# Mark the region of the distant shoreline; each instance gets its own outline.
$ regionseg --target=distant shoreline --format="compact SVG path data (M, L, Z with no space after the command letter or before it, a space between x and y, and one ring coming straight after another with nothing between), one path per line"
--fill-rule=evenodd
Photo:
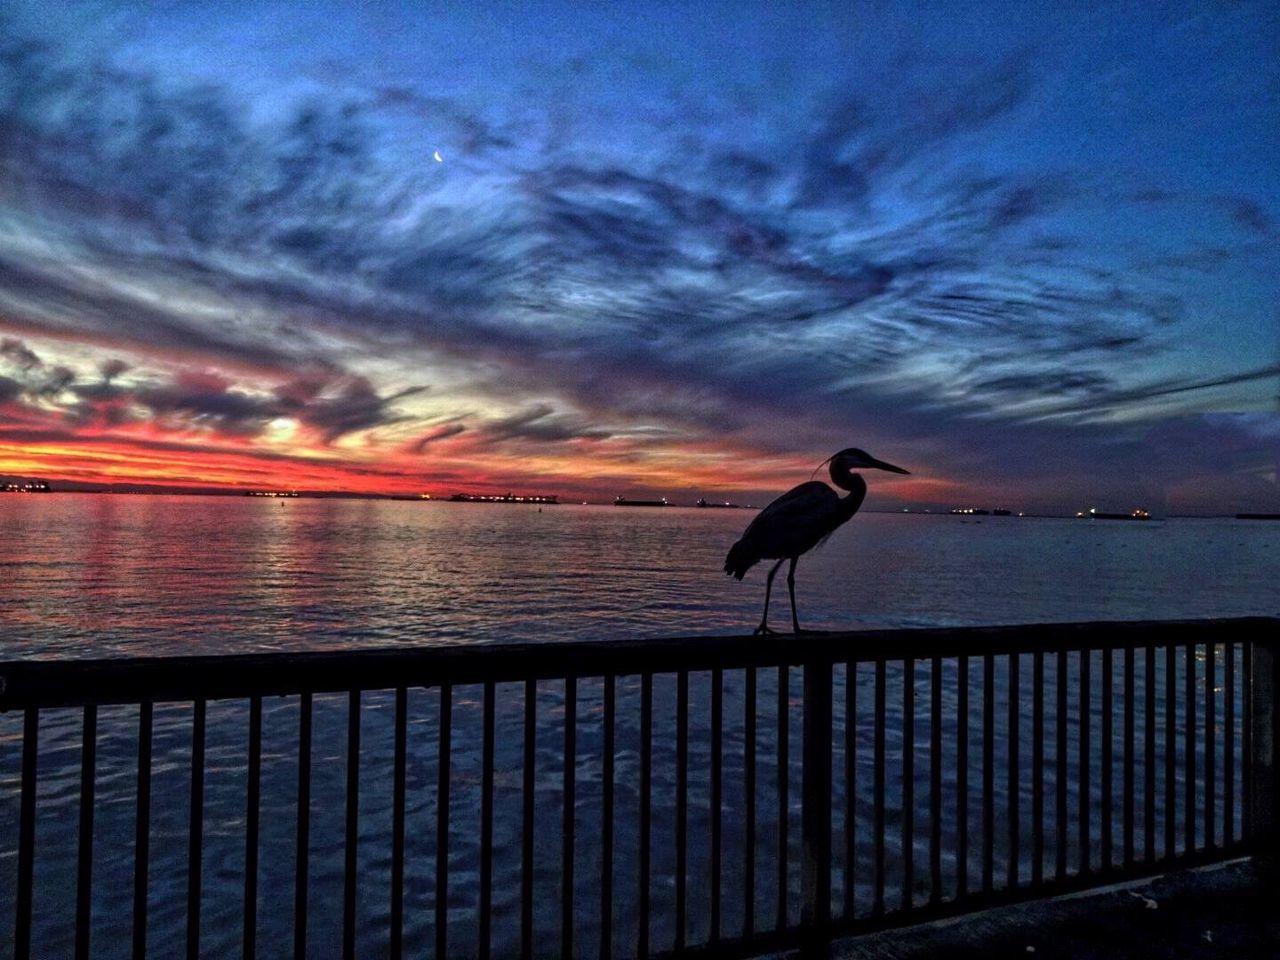
M71 494L135 496L153 496L245 498L280 500L362 500L435 503L451 503L449 496L332 491L290 491L287 495L263 493L256 489L154 488L139 489L87 486L71 488L54 487L47 492L35 493L12 493L14 497L25 497ZM1019 520L1056 519L1080 519L1069 513L1025 513L1020 516L975 516L953 514L947 509L909 509L885 507L863 509L862 514L942 517L973 523L985 521L998 522L1015 522ZM1249 522L1265 515L1268 519L1273 515L1253 512L1239 513L1233 511L1213 514L1168 514L1151 520L1212 519L1228 519ZM614 500L581 500L571 497L560 501L559 506L613 506ZM695 502L682 503L671 501L668 508L698 509ZM748 511L759 511L759 507L741 507Z

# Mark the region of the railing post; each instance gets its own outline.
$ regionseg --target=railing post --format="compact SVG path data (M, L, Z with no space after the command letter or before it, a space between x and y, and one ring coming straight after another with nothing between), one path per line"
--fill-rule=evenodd
M807 953L811 955L826 948L830 922L832 696L832 666L830 661L815 661L805 663L803 670L803 735L802 838L803 843L801 920Z
M1280 712L1276 708L1276 694L1280 686L1280 649L1273 639L1259 640L1256 634L1250 641L1252 648L1252 672L1250 698L1251 750L1251 787L1249 800L1252 823L1252 844L1254 851L1266 864L1273 879L1280 879L1280 765L1277 750L1280 745Z

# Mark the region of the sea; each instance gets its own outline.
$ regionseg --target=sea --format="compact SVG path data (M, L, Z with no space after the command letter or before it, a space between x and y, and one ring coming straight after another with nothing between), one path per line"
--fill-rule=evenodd
M748 633L760 621L766 566L737 582L721 570L725 553L755 513L718 509L54 493L0 496L0 661L624 639ZM802 627L827 630L1280 614L1280 524L1222 518L1133 521L867 512L856 517L797 566L797 599ZM204 821L202 954L225 957L240 952L244 861L246 704L216 701L209 705ZM41 712L33 956L65 956L72 952L81 743L81 712ZM99 710L94 834L93 953L125 956L130 945L138 707ZM177 955L185 943L191 704L156 706L149 878L148 948L155 957ZM298 698L265 702L257 949L262 956L291 955ZM316 696L308 928L311 956L333 956L341 938L346 697ZM389 894L391 696L372 691L361 702L358 954L384 956ZM405 949L417 956L434 944L438 691L409 691L408 847L406 854ZM479 689L458 688L452 706L449 925L450 953L473 955L478 887ZM781 771L793 785L784 818L791 870L785 913L796 920L799 852L799 670L787 674L791 741L787 768L774 763L778 672L761 671L756 915L777 915L776 785ZM496 957L518 953L523 690L501 685L497 701L493 950ZM538 953L559 953L564 684L538 684L535 874ZM599 926L600 683L578 687L576 900L578 952L592 954ZM653 948L673 944L675 766L673 677L655 679ZM707 930L709 677L691 677L689 943L706 938ZM0 714L0 933L14 916L21 716ZM729 671L725 690L725 883L731 891L743 873L741 808L743 676ZM636 837L629 818L617 819L613 934L619 956L634 950ZM619 680L615 788L619 811L637 803L637 682ZM836 678L839 690L856 689L856 783L870 785L872 671L868 665ZM915 811L903 812L895 778L889 782L889 833L928 809L928 725L916 722ZM859 792L853 801L857 859L852 897L861 910L873 895L860 864L871 855L870 800ZM902 762L903 673L890 666L888 763ZM888 841L890 886L908 855L921 875L928 851ZM785 584L780 576L769 615L773 627L790 630ZM726 934L742 925L742 896L726 894L721 910ZM944 714L954 720L956 664L948 660L942 675ZM932 668L924 662L912 673L917 709L928 702ZM976 730L983 677L975 662L970 709ZM958 803L953 770L942 783L946 810ZM994 677L998 704L1009 698L1003 664ZM959 865L943 864L953 886ZM997 730L997 761L1007 751ZM0 935L0 958L13 945Z

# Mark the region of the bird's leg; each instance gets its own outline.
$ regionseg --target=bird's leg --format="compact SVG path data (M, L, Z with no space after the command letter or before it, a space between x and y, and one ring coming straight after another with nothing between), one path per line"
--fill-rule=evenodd
M799 557L791 557L787 579L790 599L794 633L798 635L801 631L798 621L796 606L794 587L795 583L795 570L797 563Z
M772 584L775 576L784 560L780 558L767 575L765 604L761 622L754 632L754 635L764 635L774 632L768 628L767 623L768 610Z

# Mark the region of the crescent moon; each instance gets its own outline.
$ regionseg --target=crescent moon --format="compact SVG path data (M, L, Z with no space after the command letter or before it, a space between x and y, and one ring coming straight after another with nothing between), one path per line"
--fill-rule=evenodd
M433 154L434 160L438 162L443 162L443 158L439 150L435 150Z

